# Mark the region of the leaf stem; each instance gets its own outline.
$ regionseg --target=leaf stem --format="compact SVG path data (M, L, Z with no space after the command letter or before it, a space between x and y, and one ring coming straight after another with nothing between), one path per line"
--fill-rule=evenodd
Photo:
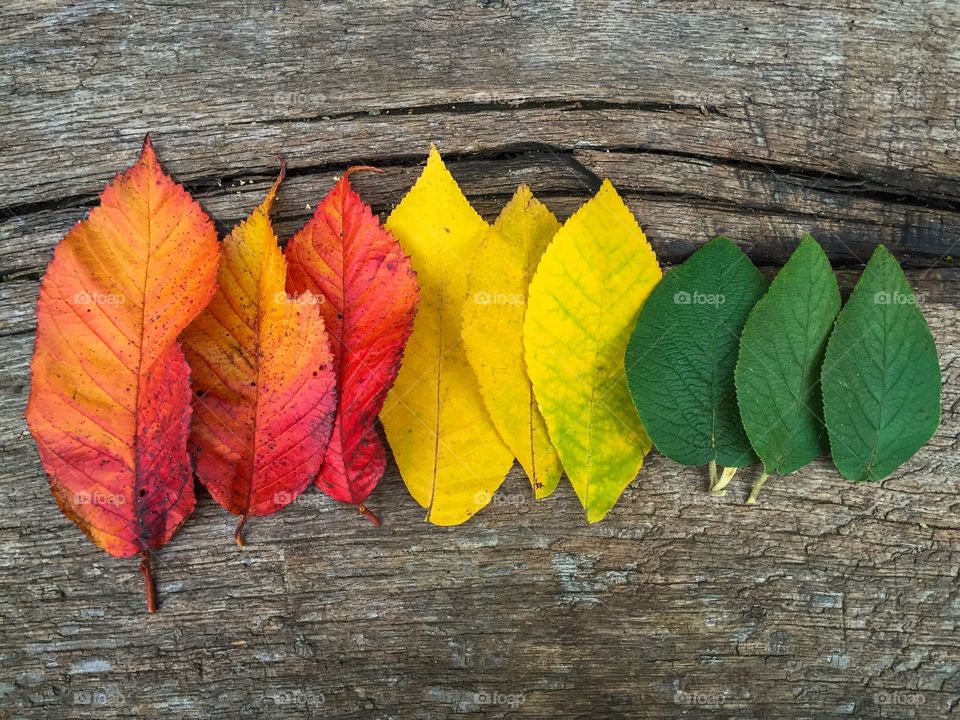
M156 594L154 580L152 575L151 562L149 551L145 549L142 551L141 558L140 570L143 576L145 589L147 610L151 613L157 612Z
M374 527L378 528L381 526L381 522L377 515L370 510L362 503L358 505L358 510L360 514L368 518L374 526Z
M737 472L738 468L734 467L723 467L721 476L711 489L711 494L718 496L726 496L726 488Z
M240 519L236 528L235 533L235 541L238 546L242 547L246 544L243 537L242 532L246 522L247 522L248 517L245 513Z
M709 492L713 493L715 492L718 480L717 469L717 464L715 459L711 459L709 462L709 476L710 480L709 485Z
M769 476L767 472L762 472L760 476L754 485L748 498L745 503L751 505L756 503L760 491Z

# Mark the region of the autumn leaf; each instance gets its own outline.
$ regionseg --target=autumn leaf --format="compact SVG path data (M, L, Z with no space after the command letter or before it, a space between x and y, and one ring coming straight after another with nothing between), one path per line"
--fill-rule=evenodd
M874 252L863 274L838 317L827 346L822 372L823 407L833 461L843 476L852 481L878 481L889 475L917 452L937 430L940 417L941 375L934 338L917 304L917 300L894 256L881 244Z
M635 477L651 445L630 399L624 368L624 352L639 309L662 275L657 260L638 224L609 181L605 180L597 194L577 211L557 233L542 258L530 287L524 330L526 362L539 407L568 476L586 512L588 522L600 521Z
M379 170L359 167L349 169L317 207L312 219L290 240L285 251L288 264L287 289L296 293L310 291L321 301L319 308L330 337L338 388L337 414L330 443L316 481L318 486L333 498L356 505L377 525L380 521L363 504L385 472L386 452L374 426L386 395L395 380L406 343L411 332L418 301L418 286L410 262L393 236L380 226L378 219L350 186L349 175L357 170Z
M648 297L638 317L625 357L628 384L642 422L659 451L676 462L689 465L710 464L711 491L720 495L738 467L745 467L756 460L740 418L733 375L743 326L751 310L767 288L766 280L742 251L727 238L717 237L695 252L684 263L669 271ZM717 462L724 467L723 475L717 477Z
M523 467L538 499L546 497L557 487L562 471L559 456L550 441L546 424L537 407L523 354L523 325L528 287L541 256L561 225L547 207L535 199L527 185L521 185L501 213L495 224L481 241L470 267L462 333L466 355L479 381L481 396L496 427L504 441Z
M150 612L156 607L149 552L167 543L194 509L194 491L187 446L190 411L189 370L176 338L209 301L215 289L218 246L215 228L198 203L163 171L148 135L136 165L110 182L87 218L76 224L58 245L41 286L37 310L36 348L32 361L32 387L26 415L54 496L63 512L100 548L117 557L140 555Z
M460 524L488 504L512 465L513 456L501 439L487 413L461 342L462 309L467 295L467 267L488 227L468 202L433 146L426 167L415 184L385 223L409 255L420 285L421 302L398 377L380 416L403 480L414 499L428 510L427 520L438 525Z
M218 277L220 286L209 305L187 329L183 337L185 353L193 371L194 412L190 442L196 457L198 478L222 507L240 517L236 532L236 543L243 545L242 529L248 517L269 515L292 502L309 485L321 465L333 425L336 399L335 380L329 343L315 297L310 292L292 300L285 292L286 265L268 216L283 174L283 169L261 205L225 239Z
M744 324L735 374L738 403L746 434L765 468L746 502L753 504L769 475L792 473L827 452L827 440L822 418L820 375L826 345L841 302L838 286L828 258L815 239L807 234L774 279L765 295L756 304Z

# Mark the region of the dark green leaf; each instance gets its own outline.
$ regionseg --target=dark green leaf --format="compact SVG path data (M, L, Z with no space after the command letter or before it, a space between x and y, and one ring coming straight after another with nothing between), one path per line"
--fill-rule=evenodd
M625 354L625 367L631 395L646 430L661 453L681 464L700 465L713 461L723 466L744 467L756 459L740 420L734 383L734 371L742 328L751 309L765 291L767 283L749 259L733 242L720 236L706 244L681 265L671 270L650 294L639 315Z
M941 378L935 342L898 263L885 247L878 246L838 319L827 349L822 375L824 411L834 463L843 476L854 481L877 481L888 475L912 456L933 434L939 425Z
M769 291L755 306L745 324L735 373L738 402L747 435L764 465L764 474L789 474L827 452L827 439L821 418L822 412L819 384L820 372L827 341L841 302L837 282L825 253L812 237L807 235L771 284Z

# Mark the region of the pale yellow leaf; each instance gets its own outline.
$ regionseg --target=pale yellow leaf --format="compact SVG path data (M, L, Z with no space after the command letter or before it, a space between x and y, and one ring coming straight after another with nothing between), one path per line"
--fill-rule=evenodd
M483 400L502 438L523 467L538 499L546 497L557 487L562 471L559 456L550 441L546 425L536 405L523 354L523 326L528 287L541 256L561 225L548 208L533 197L529 187L521 185L481 243L470 267L467 298L463 316L463 339L467 357L478 379Z
M501 439L484 407L475 377L467 361L461 339L462 312L467 290L467 269L479 242L489 227L468 202L433 147L427 165L419 179L385 223L409 256L420 285L421 301L397 380L386 400L380 416L400 472L412 496L428 510L427 520L439 525L460 524L486 505L512 465L513 456Z

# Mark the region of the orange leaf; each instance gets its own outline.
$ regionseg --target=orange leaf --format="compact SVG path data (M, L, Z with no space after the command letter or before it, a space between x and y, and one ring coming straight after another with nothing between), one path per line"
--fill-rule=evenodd
M63 512L102 549L114 556L141 555L149 610L156 609L148 552L165 544L195 508L191 468L186 449L190 407L188 368L176 338L214 294L218 247L215 228L198 203L161 169L148 135L136 165L110 182L87 218L76 224L58 245L42 283L38 302L36 347L32 362L32 385L26 416L54 495Z
M316 484L334 499L360 505L360 510L378 525L378 520L362 504L385 472L386 454L374 423L398 372L405 345L411 332L418 301L418 285L409 260L392 234L385 230L350 185L348 175L358 170L380 170L358 167L349 169L317 207L313 217L287 244L286 255L289 265L287 288L295 292L310 290L324 300L319 307L331 336L334 361L338 376L339 404L332 438Z
M228 511L241 516L236 533L237 544L243 544L241 532L247 517L268 515L292 502L308 485L320 467L330 437L336 405L335 377L328 341L315 296L308 293L294 300L285 294L286 263L270 224L269 212L284 173L283 169L262 204L226 238L219 270L219 289L209 305L184 333L184 349L193 372L192 383L195 396L191 444L196 456L198 477L216 501Z

